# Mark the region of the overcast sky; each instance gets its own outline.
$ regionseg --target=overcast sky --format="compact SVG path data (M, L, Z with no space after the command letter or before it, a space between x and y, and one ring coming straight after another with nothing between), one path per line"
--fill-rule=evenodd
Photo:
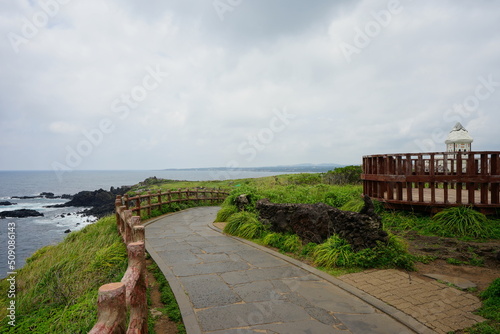
M473 150L499 150L500 98L500 1L433 0L402 1L260 0L106 0L17 0L0 2L0 134L0 170L147 169L224 166L236 167L315 163L359 164L363 155L383 153L443 151L445 136L459 120L474 138Z

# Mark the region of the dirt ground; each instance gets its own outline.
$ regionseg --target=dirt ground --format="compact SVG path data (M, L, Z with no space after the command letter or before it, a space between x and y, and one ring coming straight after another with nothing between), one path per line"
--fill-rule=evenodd
M482 243L461 241L456 239L449 238L422 236L411 232L403 236L409 244L409 249L412 254L433 256L437 259L427 264L417 263L417 274L441 274L463 278L477 284L479 292L487 288L493 280L500 277L500 241L486 242Z
M153 315L158 317L155 324L155 333L172 334L177 334L178 332L176 323L170 320L167 315L163 314L158 310L164 307L163 303L161 302L160 295L159 286L154 276L148 271L146 271L147 282L150 289L152 305L150 307L150 311ZM146 263L147 266L150 265L152 260L148 259Z

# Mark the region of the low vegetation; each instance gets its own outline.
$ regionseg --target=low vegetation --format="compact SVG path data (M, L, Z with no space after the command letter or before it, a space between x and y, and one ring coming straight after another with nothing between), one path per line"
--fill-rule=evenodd
M164 307L156 310L168 316L168 318L176 324L178 334L185 334L186 330L182 320L180 310L174 295L165 277L158 266L154 262L146 268L154 277L156 281L160 295L160 300ZM155 333L154 326L155 328L155 320L150 314L150 320L148 324L148 332L151 334Z
M28 259L26 264L16 275L17 288L16 303L16 327L7 324L6 312L8 283L5 279L0 282L0 316L3 320L0 329L0 333L87 333L94 325L97 319L97 312L96 305L98 288L104 284L120 281L126 269L128 261L126 249L117 231L114 217L110 216L102 219L97 222L67 236L64 241L56 245L47 246L39 250Z
M483 305L477 313L488 320L482 323L476 325L466 331L467 333L476 334L496 334L500 333L500 278L497 278L487 289L480 294L480 298L483 300Z

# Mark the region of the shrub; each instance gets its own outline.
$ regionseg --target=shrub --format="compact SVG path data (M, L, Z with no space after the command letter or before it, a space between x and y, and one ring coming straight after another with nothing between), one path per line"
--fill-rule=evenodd
M488 238L493 234L488 220L485 215L468 207L460 206L446 209L433 216L432 220L434 224L430 226L430 230L437 234L442 236L459 237Z
M415 270L414 263L415 265L416 258L408 252L408 246L403 239L393 234L389 234L388 243L377 242L377 247L364 249L356 253L355 265L360 267L367 268L400 268L411 271Z
M325 183L332 184L340 185L351 184L360 184L361 182L362 167L359 165L351 165L353 166L340 167L326 173L323 178Z

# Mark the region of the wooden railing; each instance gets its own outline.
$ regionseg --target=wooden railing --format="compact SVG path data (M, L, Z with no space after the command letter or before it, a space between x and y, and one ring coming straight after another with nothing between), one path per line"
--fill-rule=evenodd
M121 198L127 210L137 213L140 216L144 209L148 216L151 215L151 211L164 205L175 203L194 201L200 203L210 203L214 204L223 201L227 196L229 192L215 189L179 189L175 190L159 191L155 193L149 192L147 194L132 196L128 196L126 195Z
M413 153L363 156L363 172L362 176L364 193L383 202L388 208L404 208L421 209L429 211L436 211L444 207L465 205L474 207L486 213L493 213L500 208L500 152L437 152L433 153Z
M127 246L128 258L128 267L120 283L112 283L101 286L98 293L98 321L88 334L144 334L148 332L147 326L148 312L146 296L146 291L145 230L141 223L141 211L145 209L149 217L153 208L173 203L197 201L198 203L209 202L214 204L225 199L228 193L223 191L208 189L201 189L191 190L187 189L132 196L117 196L115 207L117 228ZM129 322L127 327L127 311L129 311ZM133 216L134 212L138 214Z

